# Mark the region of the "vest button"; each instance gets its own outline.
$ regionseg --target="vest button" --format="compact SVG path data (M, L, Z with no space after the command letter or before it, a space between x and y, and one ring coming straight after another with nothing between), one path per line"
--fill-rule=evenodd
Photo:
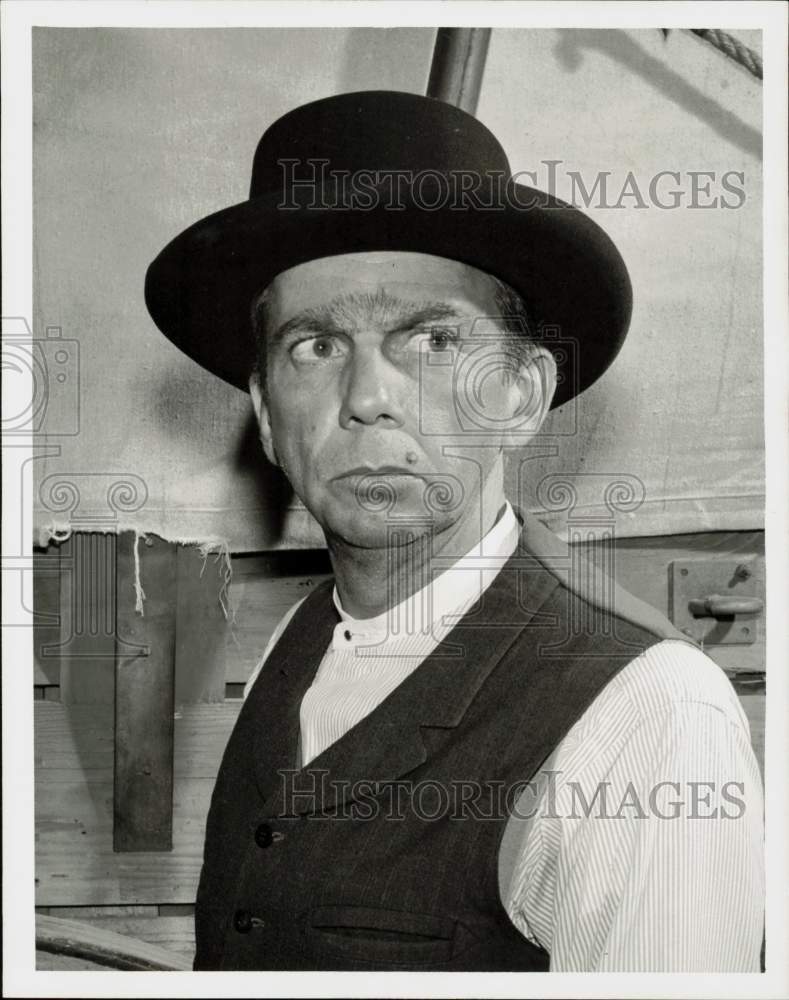
M254 836L255 841L258 847L263 848L268 848L273 841L273 832L271 826L266 823L261 823L256 828Z
M245 934L250 932L252 928L252 918L249 912L245 910L239 910L234 914L233 923L235 929L238 933Z

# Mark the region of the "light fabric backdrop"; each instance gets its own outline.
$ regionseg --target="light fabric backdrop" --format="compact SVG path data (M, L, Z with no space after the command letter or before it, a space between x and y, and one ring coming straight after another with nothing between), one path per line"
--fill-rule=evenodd
M54 383L56 341L44 344L51 387L43 408L46 447L35 462L37 539L54 529L151 531L169 539L222 543L234 551L322 544L321 533L260 456L248 397L202 371L161 337L144 308L143 281L147 265L169 238L203 215L246 199L253 151L264 127L297 104L336 93L377 87L424 93L433 43L431 29L38 29L34 30L34 131L35 337L59 332L68 378ZM589 188L599 171L608 171L609 202L616 202L631 170L647 205L627 195L619 208L593 206L587 211L609 231L630 268L636 298L631 335L609 374L577 401L555 414L533 450L507 460L510 496L541 513L556 530L602 517L623 537L762 526L761 86L756 80L688 32L564 30L494 30L478 112L507 150L513 169L535 171L538 186L548 185L548 160L556 161L556 194L571 197L570 171L578 171ZM744 172L744 203L737 209L688 208L692 171L714 171L709 193L720 196L723 173ZM649 201L649 180L660 171L679 171L679 184L664 178L659 191L683 190L683 207L662 210ZM759 34L740 32L739 38L758 51Z

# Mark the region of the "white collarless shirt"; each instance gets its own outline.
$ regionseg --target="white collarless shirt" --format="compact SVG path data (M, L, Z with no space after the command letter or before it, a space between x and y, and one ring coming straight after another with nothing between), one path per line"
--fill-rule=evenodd
M682 642L664 639L635 658L607 684L542 766L532 788L508 821L499 855L500 894L511 921L525 937L549 951L551 971L759 971L764 891L761 778L751 747L747 721L734 691L721 669L700 651ZM301 764L306 765L378 706L424 660L475 603L516 549L521 528L509 503L495 525L466 556L444 568L418 592L380 616L359 621L344 611L335 588L333 598L341 619L300 707ZM244 692L248 693L269 653L286 628L301 601L282 618Z

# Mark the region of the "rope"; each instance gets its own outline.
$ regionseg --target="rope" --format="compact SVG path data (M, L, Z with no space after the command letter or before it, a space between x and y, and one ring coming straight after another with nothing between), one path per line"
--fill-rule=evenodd
M763 65L761 57L752 50L727 33L719 29L688 29L694 34L711 44L760 80L763 80ZM665 40L672 29L660 29Z
M763 65L761 57L752 50L727 33L719 29L688 29L694 34L715 47L747 70L758 79L763 80ZM661 29L664 39L668 38L671 29Z
M692 33L703 39L712 45L749 71L753 75L759 79L763 79L763 65L761 57L752 50L727 33L719 29L711 29L690 29Z

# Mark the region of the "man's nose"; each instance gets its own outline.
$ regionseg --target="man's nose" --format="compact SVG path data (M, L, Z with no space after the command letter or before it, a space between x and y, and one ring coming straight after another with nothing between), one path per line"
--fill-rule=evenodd
M380 424L395 427L402 426L404 415L397 397L397 372L377 349L362 349L354 351L351 361L346 370L346 378L340 416L340 425L347 430L356 426Z

